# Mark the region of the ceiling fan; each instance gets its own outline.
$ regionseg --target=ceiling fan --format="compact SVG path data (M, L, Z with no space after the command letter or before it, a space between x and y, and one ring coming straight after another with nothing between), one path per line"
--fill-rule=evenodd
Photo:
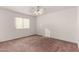
M44 7L43 9L41 6L37 6L33 8L33 15L38 16L38 15L42 15L44 11Z

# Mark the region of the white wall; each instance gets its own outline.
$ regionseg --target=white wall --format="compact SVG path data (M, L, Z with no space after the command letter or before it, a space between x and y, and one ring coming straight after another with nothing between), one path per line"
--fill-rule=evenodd
M70 9L60 10L62 11L57 11L53 13L46 14L38 17L37 20L37 33L41 35L47 36L59 39L72 42L76 42L76 38L75 40L76 36L75 38L76 34L76 8L68 8Z
M22 37L30 35L35 34L36 29L35 31L36 28L35 26L36 24L36 18L31 16L24 15L19 13L14 12L2 9L0 9L0 42L3 41L4 41L17 38L20 37ZM20 29L16 29L15 24L15 17L23 17L30 18L31 24L31 28L29 29L22 29L24 30Z
M79 7L77 7L77 25L76 23L77 26L76 37L78 45L79 48Z

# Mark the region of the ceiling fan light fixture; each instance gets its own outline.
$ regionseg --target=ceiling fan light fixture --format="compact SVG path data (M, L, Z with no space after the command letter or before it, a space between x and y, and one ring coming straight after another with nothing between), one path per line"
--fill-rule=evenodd
M40 8L38 5L34 10L33 15L37 16L43 14L43 8Z

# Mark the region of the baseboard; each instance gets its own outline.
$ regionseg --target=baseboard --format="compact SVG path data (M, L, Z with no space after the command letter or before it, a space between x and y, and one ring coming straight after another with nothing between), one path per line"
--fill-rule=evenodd
M39 34L34 34L30 35L21 37L19 37L12 39L5 40L0 42L1 43L11 41L20 39L32 36L35 36Z
M33 35L23 36L25 37L20 37L13 39L5 41L0 42L1 43L11 41L20 39L33 36L36 36L47 37L45 36L37 34L31 34ZM76 43L68 41L63 40L56 38L48 37L47 38L51 39L55 39L61 41L68 42L66 43L76 44L78 48L79 46L77 43Z
M45 37L52 39L54 39L65 42L77 45L78 48L79 46L77 42L73 42L60 39L52 37L48 37L43 35L39 35Z

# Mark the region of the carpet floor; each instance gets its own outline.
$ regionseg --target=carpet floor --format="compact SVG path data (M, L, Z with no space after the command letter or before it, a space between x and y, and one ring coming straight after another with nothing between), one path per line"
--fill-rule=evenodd
M0 52L74 52L78 51L77 48L78 48L76 43L73 43L60 40L51 38L49 38L37 35L32 35L34 36L24 37L26 38L21 38L13 40L2 42L0 44Z

